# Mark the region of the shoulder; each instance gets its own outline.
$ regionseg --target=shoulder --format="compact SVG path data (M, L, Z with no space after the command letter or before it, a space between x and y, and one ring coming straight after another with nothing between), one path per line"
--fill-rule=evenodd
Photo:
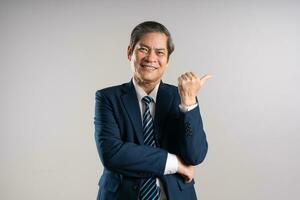
M112 86L101 89L96 91L96 97L103 96L111 97L112 96L119 96L123 94L129 87L129 83L122 83L124 84Z
M167 83L161 83L161 89L168 92L169 93L173 95L178 95L178 87Z

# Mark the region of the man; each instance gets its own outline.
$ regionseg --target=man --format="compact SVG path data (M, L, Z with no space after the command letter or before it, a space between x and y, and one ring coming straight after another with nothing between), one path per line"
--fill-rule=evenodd
M207 143L196 95L204 83L211 76L207 75L200 78L191 72L185 73L178 78L178 87L163 83L161 80L174 47L170 33L162 24L148 20L136 26L132 31L127 53L133 72L133 79L128 83L100 90L96 92L95 124L95 136L97 147L104 169L99 184L98 200L156 200L160 199L179 200L183 199L192 200L197 199L194 187L194 166L200 164L205 158L207 151Z

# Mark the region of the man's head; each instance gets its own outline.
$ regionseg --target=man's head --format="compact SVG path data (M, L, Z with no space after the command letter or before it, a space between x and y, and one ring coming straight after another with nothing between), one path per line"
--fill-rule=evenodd
M129 43L127 54L132 66L134 73L134 77L137 82L144 85L147 84L156 85L161 79L168 63L169 58L170 54L174 51L174 45L171 36L169 32L162 24L155 22L151 21L147 21L140 24L136 26L133 30L131 34L130 45Z
M162 33L166 35L167 37L167 41L168 57L169 60L169 57L174 50L175 48L171 35L167 28L163 25L157 22L153 21L146 21L144 22L139 24L132 30L131 34L129 47L133 50L134 49L136 44L144 34L148 33L152 33L156 32L157 33Z

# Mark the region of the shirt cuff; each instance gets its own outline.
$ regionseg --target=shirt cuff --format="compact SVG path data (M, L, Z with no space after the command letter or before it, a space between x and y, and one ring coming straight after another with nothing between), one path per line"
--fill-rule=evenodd
M184 106L180 104L179 107L181 112L187 112L197 107L198 105L198 103L197 103L195 104L194 104L190 106Z
M178 168L178 161L176 155L169 153L168 154L166 164L164 172L164 175L171 174L175 174L177 172Z

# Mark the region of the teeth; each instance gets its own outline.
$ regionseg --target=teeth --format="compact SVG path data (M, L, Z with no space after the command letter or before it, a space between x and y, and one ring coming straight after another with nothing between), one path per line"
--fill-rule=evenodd
M147 65L143 65L141 66L151 68L155 69L155 67Z

